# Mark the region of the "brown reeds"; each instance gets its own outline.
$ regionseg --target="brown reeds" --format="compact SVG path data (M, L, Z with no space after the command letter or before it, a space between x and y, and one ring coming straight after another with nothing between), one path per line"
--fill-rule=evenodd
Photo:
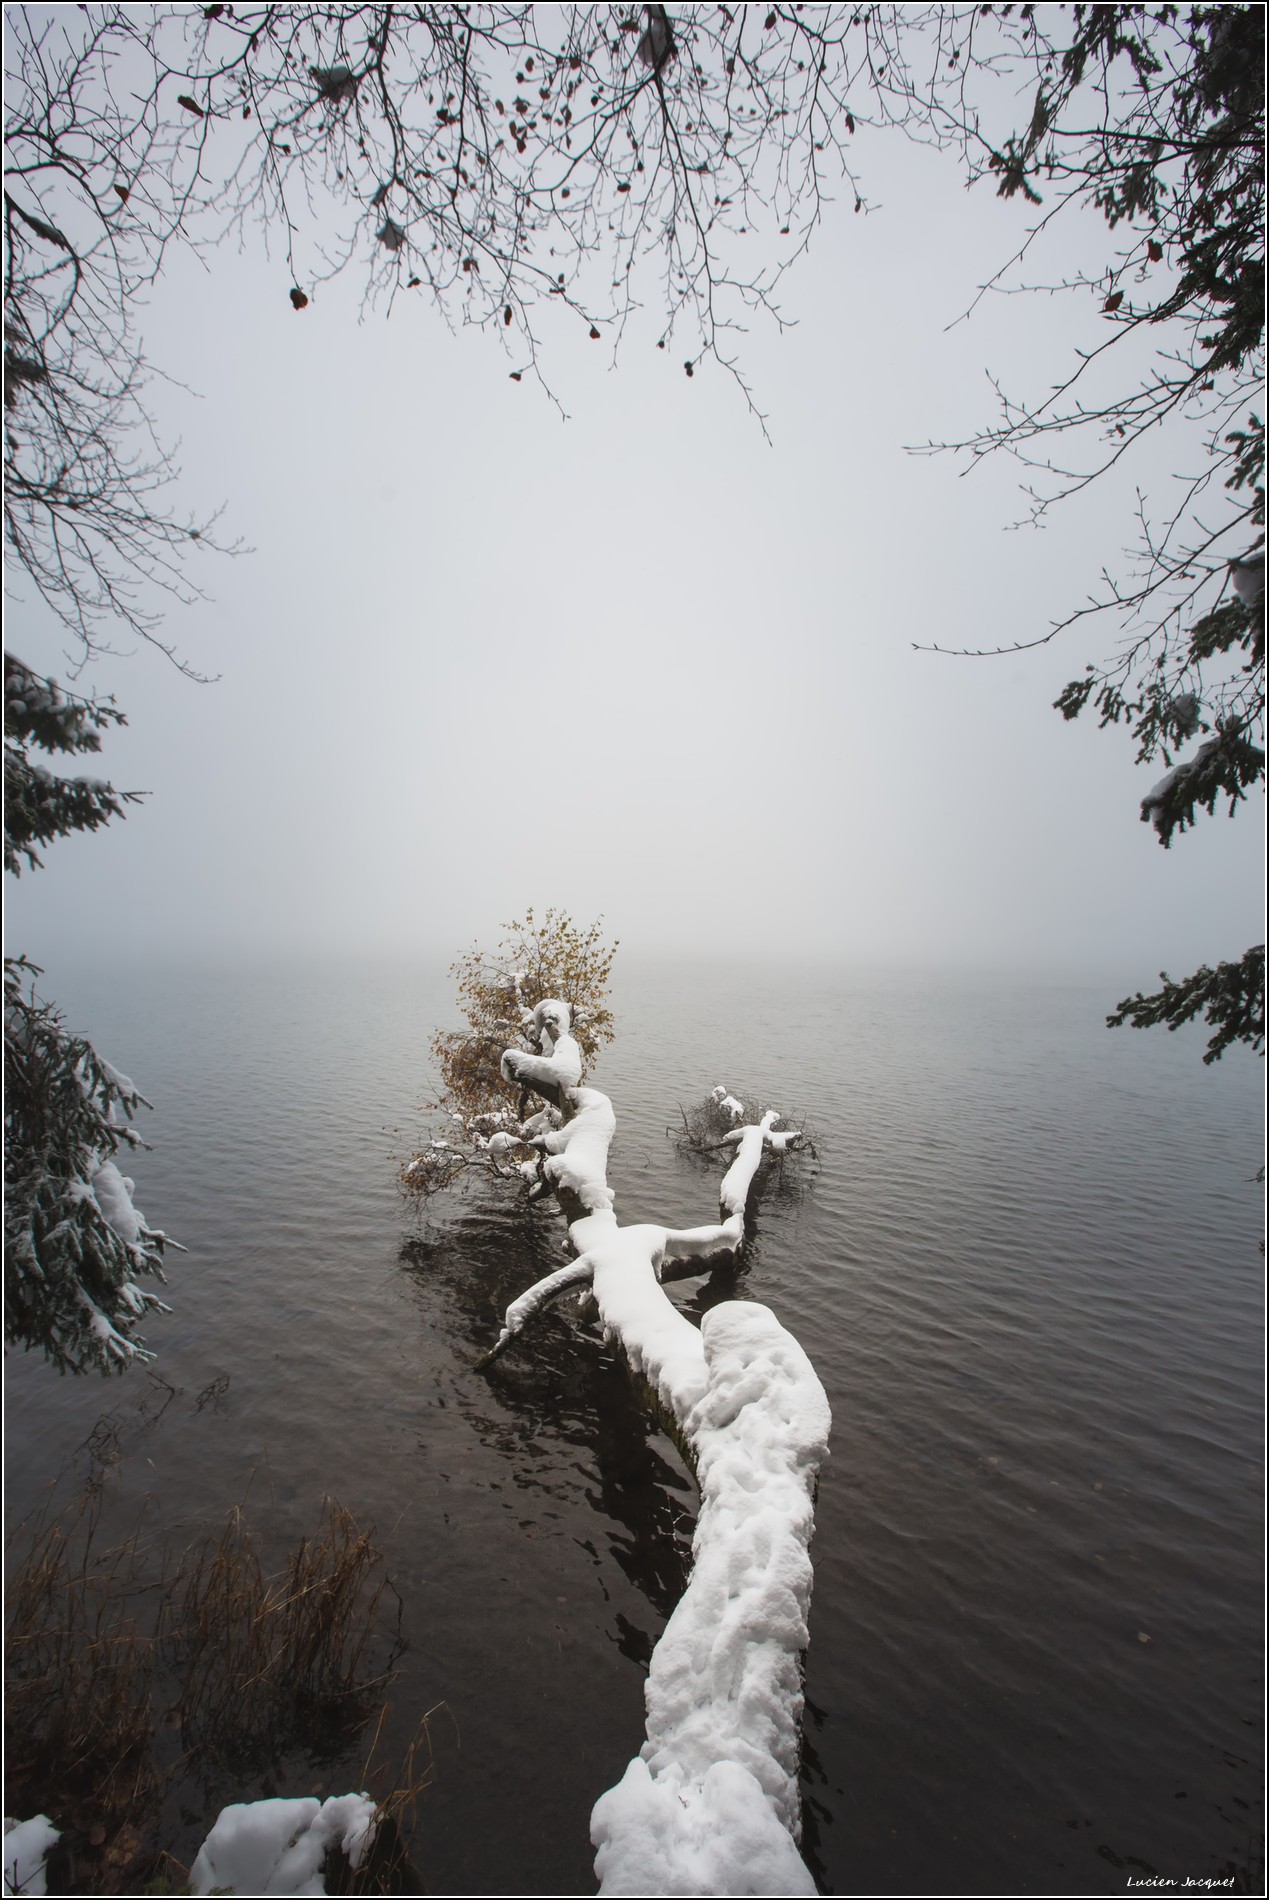
M147 1579L139 1526L113 1550L98 1549L96 1499L88 1497L36 1532L10 1583L7 1598L7 1678L5 1712L6 1799L12 1813L37 1813L56 1795L59 1827L82 1834L103 1859L120 1868L133 1858L144 1830L156 1815L165 1780L153 1759L155 1648L151 1631L153 1579Z
M418 1799L433 1780L434 1762L429 1725L432 1716L443 1712L453 1720L448 1704L443 1703L427 1711L394 1774L377 1756L388 1705L382 1706L359 1782L362 1788L384 1790L376 1795L374 1839L360 1866L355 1870L344 1864L326 1868L327 1893L356 1896L424 1894L426 1890L409 1854L409 1840L415 1825Z
M400 1650L400 1603L373 1535L333 1500L326 1500L318 1533L300 1541L279 1570L266 1572L256 1539L236 1509L219 1534L200 1541L175 1562L143 1536L143 1522L109 1550L101 1546L99 1487L50 1521L18 1528L26 1546L12 1566L7 1605L8 1677L5 1718L7 1806L12 1813L48 1812L64 1835L58 1850L74 1864L66 1891L111 1894L165 1890L154 1836L164 1796L178 1781L252 1777L283 1770L287 1761L343 1758L376 1710L379 1718L359 1785L379 1788L380 1837L364 1868L343 1871L338 1891L387 1894L422 1891L406 1852L407 1815L432 1776L426 1717L395 1779L374 1761L388 1706L383 1700Z
M379 1606L389 1586L380 1550L347 1510L327 1498L318 1535L301 1541L280 1573L265 1575L254 1537L236 1509L221 1534L189 1552L163 1604L163 1639L182 1680L177 1706L184 1745L207 1752L228 1769L243 1767L298 1747L321 1754L343 1744L364 1725L391 1676L394 1653L376 1663L368 1657L373 1637L384 1632Z

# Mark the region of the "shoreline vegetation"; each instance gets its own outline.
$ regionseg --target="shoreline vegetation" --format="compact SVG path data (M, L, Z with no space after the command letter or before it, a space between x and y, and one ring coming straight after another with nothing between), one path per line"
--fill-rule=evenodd
M801 1732L815 1498L831 1425L826 1393L804 1351L766 1306L727 1300L694 1324L667 1297L662 1282L706 1275L741 1253L758 1184L811 1141L772 1109L739 1100L721 1083L684 1123L675 1145L723 1169L716 1219L687 1229L618 1224L606 1169L617 1118L608 1096L583 1084L586 1063L614 1032L604 998L616 946L554 911L513 924L494 967L475 949L455 967L469 1028L435 1038L448 1129L401 1170L406 1199L423 1200L464 1178L510 1184L527 1203L558 1202L575 1258L513 1301L498 1339L477 1363L486 1372L531 1318L565 1291L578 1291L684 1455L700 1496L687 1585L649 1662L644 1746L591 1812L599 1891L815 1892L801 1852ZM346 1776L350 1752L379 1710L361 1781L369 1782L402 1640L403 1603L370 1531L328 1495L319 1527L270 1572L240 1504L220 1529L178 1553L149 1536L143 1508L129 1532L107 1549L100 1534L104 1465L74 1503L19 1527L7 1627L12 1685L6 1717L9 1793L33 1865L30 1885L101 1894L172 1890L173 1877L192 1892L419 1892L399 1825L432 1775L425 1715L392 1786L376 1799L343 1791L279 1799L274 1782L300 1761ZM219 1814L188 1869L159 1844L176 1789L192 1794L182 1819ZM220 1806L212 1787L260 1790L262 1799Z
M191 1871L162 1844L169 1809L205 1806L208 1827L234 1790L347 1778L346 1758L370 1736L358 1785L372 1791L373 1837L355 1867L331 1865L332 1893L422 1893L408 1850L417 1799L433 1775L428 1711L395 1773L377 1756L399 1658L401 1605L373 1531L328 1497L313 1535L301 1539L277 1568L266 1568L260 1535L236 1506L221 1527L180 1550L151 1536L143 1510L126 1533L112 1542L103 1535L101 1474L94 1474L76 1499L16 1526L8 1541L6 1755L6 1805L11 1815L47 1815L58 1834L32 1890L106 1895L188 1892Z

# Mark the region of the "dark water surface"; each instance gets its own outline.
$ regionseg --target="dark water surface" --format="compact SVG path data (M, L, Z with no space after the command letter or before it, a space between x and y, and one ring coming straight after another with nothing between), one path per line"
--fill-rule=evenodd
M836 1420L817 1516L805 1775L807 1853L826 1893L1119 1893L1148 1872L1184 1880L1261 1868L1261 1448L1260 1065L1240 1052L1205 1070L1197 1036L1108 1034L1101 991L870 983L825 971L626 968L617 989L620 1035L596 1074L618 1109L612 1172L620 1217L688 1224L715 1216L715 1172L676 1160L665 1125L719 1080L808 1117L820 1140L809 1192L770 1194L739 1268L674 1290L689 1312L734 1293L770 1304L812 1355ZM595 1334L562 1308L484 1375L471 1370L511 1296L563 1258L559 1218L468 1196L420 1231L396 1196L391 1134L428 1095L426 1043L451 1012L449 983L429 969L348 964L48 973L46 989L155 1102L154 1152L135 1161L139 1205L191 1249L171 1270L172 1317L149 1328L172 1401L136 1370L116 1382L61 1379L32 1356L9 1357L7 1442L10 1521L85 1470L89 1434L115 1459L104 1496L119 1522L142 1496L153 1536L185 1544L240 1503L276 1551L313 1528L325 1493L377 1526L403 1598L408 1639L387 1754L432 1706L437 1779L421 1805L415 1855L433 1892L593 1893L588 1810L640 1746L645 1661L683 1584L695 1504L691 1481ZM355 1762L321 1782L312 1771L276 1793L351 1785ZM188 1859L201 1836L193 1816L171 1847Z

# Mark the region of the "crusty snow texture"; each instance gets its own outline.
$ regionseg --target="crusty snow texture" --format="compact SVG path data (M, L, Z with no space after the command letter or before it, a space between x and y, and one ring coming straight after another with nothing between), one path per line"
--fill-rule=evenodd
M190 1887L195 1896L221 1891L244 1896L324 1896L323 1862L328 1849L340 1847L355 1870L373 1839L375 1805L365 1794L347 1794L320 1802L316 1797L278 1798L224 1807L190 1869Z
M765 1307L729 1301L707 1312L700 1330L705 1372L703 1393L681 1424L696 1458L701 1497L689 1584L654 1652L646 1690L647 1741L621 1782L595 1804L591 1827L601 1894L811 1895L817 1889L794 1844L800 1837L798 1765L802 1710L800 1653L805 1647L812 1576L809 1555L815 1473L826 1452L830 1415L823 1388L800 1346Z
M799 1741L803 1703L800 1674L812 1580L809 1554L816 1472L827 1451L830 1414L824 1390L803 1350L766 1307L727 1301L708 1311L699 1329L684 1318L662 1290L658 1274L667 1261L714 1256L740 1247L748 1197L765 1149L787 1146L771 1129L775 1114L735 1132L736 1155L721 1184L719 1222L682 1232L647 1224L618 1228L605 1167L615 1124L610 1100L597 1090L567 1085L573 1120L531 1138L547 1156L545 1170L573 1213L569 1236L580 1258L526 1293L508 1310L500 1347L548 1298L589 1278L603 1324L679 1426L696 1463L701 1495L690 1581L652 1658L646 1693L648 1739L619 1784L599 1798L591 1817L601 1895L812 1895L816 1887L800 1856ZM517 1052L513 1074L533 1085ZM554 1041L554 1057L571 1038L563 1033Z

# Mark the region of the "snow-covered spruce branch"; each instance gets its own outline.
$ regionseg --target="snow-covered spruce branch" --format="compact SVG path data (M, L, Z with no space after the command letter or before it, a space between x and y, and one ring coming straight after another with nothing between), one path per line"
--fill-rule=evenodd
M764 1154L794 1146L797 1131L775 1131L776 1112L729 1133L736 1154L721 1183L719 1221L683 1231L650 1224L619 1227L605 1170L616 1119L607 1095L579 1084L581 1063L565 1003L545 1002L534 1012L543 1054L507 1050L503 1075L536 1091L557 1110L521 1125L515 1137L542 1155L542 1172L564 1210L577 1259L527 1290L509 1309L492 1360L542 1307L563 1292L589 1286L605 1329L655 1396L695 1465L701 1496L689 1584L653 1654L646 1692L647 1732L642 1751L593 1809L592 1832L601 1894L814 1894L814 1883L798 1852L801 1671L812 1579L809 1554L816 1475L826 1451L831 1416L822 1386L800 1345L766 1307L732 1300L710 1309L697 1329L673 1306L660 1284L675 1264L737 1252L743 1238L745 1209Z
M162 1231L150 1227L133 1201L134 1184L114 1160L120 1150L146 1147L131 1121L139 1106L150 1106L135 1085L101 1057L84 1038L69 1033L59 1012L22 986L41 972L22 958L5 960L5 1240L6 1246L5 1341L41 1349L62 1371L113 1370L153 1357L138 1329L148 1313L170 1311L160 1297L138 1281L147 1276L162 1281L165 1249L185 1250Z

